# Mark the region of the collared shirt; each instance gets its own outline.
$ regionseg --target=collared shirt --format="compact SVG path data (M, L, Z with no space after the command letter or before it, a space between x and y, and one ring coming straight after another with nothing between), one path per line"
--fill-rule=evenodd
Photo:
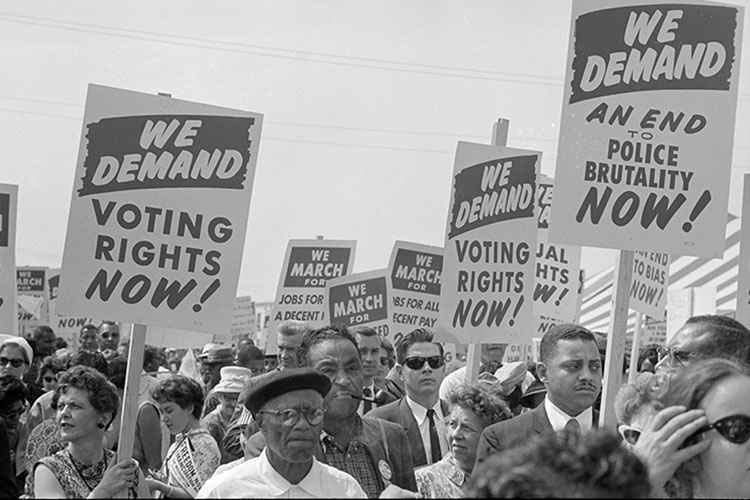
M365 492L369 498L377 498L384 489L371 457L364 442L363 426L361 419L357 415L356 420L356 434L345 450L334 438L323 430L321 432L321 443L326 463L353 476Z
M575 418L578 422L582 433L588 432L592 428L593 420L593 410L591 406L575 417L567 415L564 411L559 408L550 401L549 397L545 397L544 402L546 412L551 425L555 431L559 431L563 430L569 419Z
M427 416L428 409L413 400L407 394L406 400L411 410L419 429L424 447L428 465L432 463L431 454L432 449L430 441L429 428L430 425ZM432 408L435 412L435 422L441 449L441 457L445 455L449 450L447 439L447 433L444 421L444 417L440 403L440 398Z
M272 467L267 456L267 449L259 456L249 460L219 475L215 475L206 482L197 494L196 498L367 498L363 490L352 476L335 468L319 462L313 457L310 471L298 484L292 485Z

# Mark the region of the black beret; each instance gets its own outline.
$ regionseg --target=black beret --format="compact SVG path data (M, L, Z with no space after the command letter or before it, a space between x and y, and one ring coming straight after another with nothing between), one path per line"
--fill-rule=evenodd
M247 392L245 400L245 406L254 416L265 403L274 398L288 392L303 389L312 389L318 392L325 398L331 388L331 382L329 378L316 370L309 368L289 368L274 372L264 378Z

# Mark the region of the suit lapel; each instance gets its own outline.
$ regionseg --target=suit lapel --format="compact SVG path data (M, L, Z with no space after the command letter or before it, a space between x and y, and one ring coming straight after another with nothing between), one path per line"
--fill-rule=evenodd
M423 457L423 463L427 463L426 455L420 432L416 421L410 407L407 402L404 396L399 403L399 408L401 412L402 425L405 429L414 455L418 455Z
M553 429L548 417L543 403L536 408L532 412L532 426L535 433L540 434Z

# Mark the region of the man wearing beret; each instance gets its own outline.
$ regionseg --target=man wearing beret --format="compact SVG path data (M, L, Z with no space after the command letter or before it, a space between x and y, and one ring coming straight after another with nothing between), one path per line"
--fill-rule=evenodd
M298 351L301 362L327 376L333 385L324 402L326 411L323 423L323 431L315 453L320 460L352 475L370 498L391 496L404 498L416 497L416 481L414 476L411 449L404 429L399 425L379 419L359 415L357 411L363 392L363 379L359 350L355 339L345 326L328 326L313 331L305 335ZM262 435L257 433L249 439L248 448L257 451L263 448Z
M273 497L296 498L366 498L365 493L354 478L348 474L335 468L319 462L313 455L318 442L325 412L322 402L332 386L329 378L314 370L306 368L281 370L253 387L246 397L245 405L254 417L266 442L266 446L261 455L209 479L198 493L196 498L264 498Z
M602 379L602 363L594 334L580 325L568 323L555 325L543 335L540 345L540 361L537 365L537 374L545 386L547 393L543 403L533 410L508 420L494 424L483 430L477 449L477 467L488 455L512 448L548 431L586 432L597 425L598 416L592 408L600 392Z

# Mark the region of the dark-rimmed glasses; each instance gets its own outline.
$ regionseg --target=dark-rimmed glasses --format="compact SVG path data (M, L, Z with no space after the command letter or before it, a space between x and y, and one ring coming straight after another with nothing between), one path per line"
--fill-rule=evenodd
M432 369L437 369L443 366L445 362L444 356L436 355L436 356L424 357L412 357L405 359L403 364L409 368L413 370L421 370L424 366L426 361Z
M735 444L745 444L750 438L750 416L744 415L731 415L721 419L700 429L696 434L704 433L714 429L725 439Z
M658 356L660 361L668 357L669 359L669 364L673 366L676 365L684 366L690 361L701 357L700 354L687 351L682 351L675 348L667 348L663 346L659 346L657 349Z
M7 366L9 363L13 368L18 368L27 362L25 360L16 358L15 359L11 359L4 357L0 357L0 366Z
M268 413L280 417L282 425L290 428L297 424L301 415L303 415L308 423L312 426L316 426L322 422L325 414L325 409L320 407L315 408L305 408L301 410L296 409L278 410L261 410L257 413Z

